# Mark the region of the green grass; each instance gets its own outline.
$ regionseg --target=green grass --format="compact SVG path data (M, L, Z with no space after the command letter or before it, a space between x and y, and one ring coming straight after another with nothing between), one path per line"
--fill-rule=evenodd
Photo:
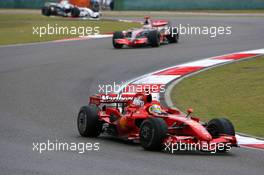
M33 27L47 26L48 24L51 26L56 26L54 25L65 27L65 26L70 27L96 27L96 26L100 27L100 33L113 32L111 31L123 30L132 27L136 27L140 24L133 23L129 23L105 20L95 21L76 19L57 17L48 17L42 16L38 14L0 14L0 45L10 44L25 43L37 42L54 40L68 38L77 37L80 35L46 35L40 38L39 35L33 35Z
M194 108L194 115L201 117L203 120L207 121L213 118L218 117L225 116L231 120L235 124L236 131L262 137L264 137L264 56L252 59L242 61L212 69L198 74L182 81L172 89L171 96L174 104L183 111L190 107Z

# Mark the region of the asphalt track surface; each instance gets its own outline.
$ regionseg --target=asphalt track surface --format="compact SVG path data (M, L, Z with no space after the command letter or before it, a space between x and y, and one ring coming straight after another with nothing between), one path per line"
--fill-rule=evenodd
M0 170L0 174L6 175L11 174L39 174L43 175L54 174L118 175L141 174L150 175L172 174L189 175L187 174L206 175L212 174L216 175L231 174L243 175L254 174L264 174L264 151L241 148L234 148L230 153L222 155L213 155L197 152L179 152L173 155L168 153L144 151L139 145L111 139L105 136L93 139L80 137L76 128L76 116L80 106L86 104L90 95L97 92L99 84L104 84L124 81L155 70L177 64L213 56L239 51L263 48L264 30L264 20L260 17L179 17L171 20L175 23L198 25L232 25L233 35L211 39L207 36L182 36L179 44L162 46L158 48L128 49L118 50L112 49L111 38L85 41L79 41L21 46L0 47ZM63 142L100 142L100 151L92 151L81 154L69 151L58 151L39 153L32 150L32 142L41 142L54 141L57 140Z

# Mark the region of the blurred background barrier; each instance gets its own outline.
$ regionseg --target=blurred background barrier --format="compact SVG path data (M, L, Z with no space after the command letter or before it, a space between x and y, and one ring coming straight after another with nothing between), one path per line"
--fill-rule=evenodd
M264 0L115 0L115 10L233 10L240 9L238 10L245 9L264 9Z
M42 8L46 1L47 2L58 2L61 0L0 0L0 8ZM90 0L69 0L70 3L76 5L80 7L90 7Z
M0 0L0 8L30 8L28 9L35 8L41 8L44 4L46 2L59 2L56 0Z
M92 1L98 1L103 9L108 6L114 5L115 10L230 10L234 10L239 9L237 10L246 9L264 9L264 0L113 0L68 0L72 3L78 6L82 7L86 6L90 7ZM0 0L0 8L41 8L45 2L57 2L60 0Z
M90 5L91 1L89 0L69 0L70 3L80 7L90 7Z
M28 9L41 8L45 3L46 2L60 2L60 0L0 0L0 8L30 8ZM87 7L91 8L93 3L97 2L99 2L98 3L102 9L109 9L109 8L113 9L113 0L68 0L70 3L80 7Z

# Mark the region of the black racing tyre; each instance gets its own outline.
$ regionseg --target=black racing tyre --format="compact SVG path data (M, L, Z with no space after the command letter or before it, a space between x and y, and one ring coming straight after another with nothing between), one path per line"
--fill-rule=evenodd
M95 137L99 136L102 131L102 124L103 124L100 120L99 122L98 112L99 110L97 106L91 105L89 106L83 106L80 110L78 115L77 124L78 130L81 136L88 137Z
M148 34L148 38L149 44L153 47L159 47L160 45L160 35L158 31L156 30L152 30L154 31L150 31Z
M42 7L42 11L41 9L42 15L47 16L51 16L51 12L49 8L50 7Z
M80 15L80 9L76 7L75 7L71 9L71 16L74 17L79 17Z
M124 38L124 36L122 32L120 31L116 31L118 32L114 32L112 41L113 45L114 48L119 49L123 47L123 44L119 44L115 42L115 39L120 39Z
M163 143L163 142L166 137L167 132L168 128L166 123L163 119L159 118L149 118L145 120L144 120L141 125L140 128L140 141L141 145L145 150L154 151L158 151L162 150L164 146Z
M170 33L167 37L167 38L170 44L171 43L178 43L179 38L179 34L177 28L170 27Z
M235 136L235 130L233 125L230 120L229 120L225 118L220 118L218 119L213 119L208 122L207 127L208 132L210 133L213 138L217 138L221 135L224 134L228 135ZM215 150L219 153L224 153L229 151L231 149L226 144L223 148Z
M219 118L217 119L213 119L208 122L207 127L208 132L212 135L213 138L217 138L218 137L222 134L231 135L231 136L235 136L235 130L233 125L230 120L229 120L225 118Z

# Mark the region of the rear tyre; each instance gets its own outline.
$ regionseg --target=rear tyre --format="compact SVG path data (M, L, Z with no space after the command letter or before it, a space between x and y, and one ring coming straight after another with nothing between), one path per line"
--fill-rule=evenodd
M51 16L51 12L49 8L47 7L43 7L41 11L42 13L42 15L47 16Z
M227 135L235 136L235 130L233 125L230 120L229 120L225 118L220 118L218 119L213 119L208 122L207 129L209 133L210 133L213 138L217 138L222 135L224 134ZM217 150L217 152L221 152L223 153L228 151L229 149L225 146L223 149L219 150Z
M103 122L99 121L98 112L99 111L97 106L89 105L91 106L85 106L81 108L78 115L77 124L78 130L81 136L86 137L95 137L99 136L102 131L102 123Z
M80 16L80 12L79 8L75 7L73 9L72 7L71 13L72 17L76 17L76 18Z
M120 31L118 31L113 34L112 44L113 42L113 47L117 49L119 49L123 47L123 44L119 44L115 42L117 41L114 40L119 39L125 38L124 37L124 36L122 32Z
M167 38L170 44L171 43L178 43L179 38L179 34L177 28L170 27L170 33L167 37Z
M164 146L163 143L163 142L166 137L167 132L168 128L166 123L163 119L159 118L150 118L143 121L140 128L140 141L141 145L145 150L154 151L158 151L162 150Z
M158 31L154 30L155 31L150 31L148 34L148 40L151 46L154 47L159 47L160 45L160 35Z

